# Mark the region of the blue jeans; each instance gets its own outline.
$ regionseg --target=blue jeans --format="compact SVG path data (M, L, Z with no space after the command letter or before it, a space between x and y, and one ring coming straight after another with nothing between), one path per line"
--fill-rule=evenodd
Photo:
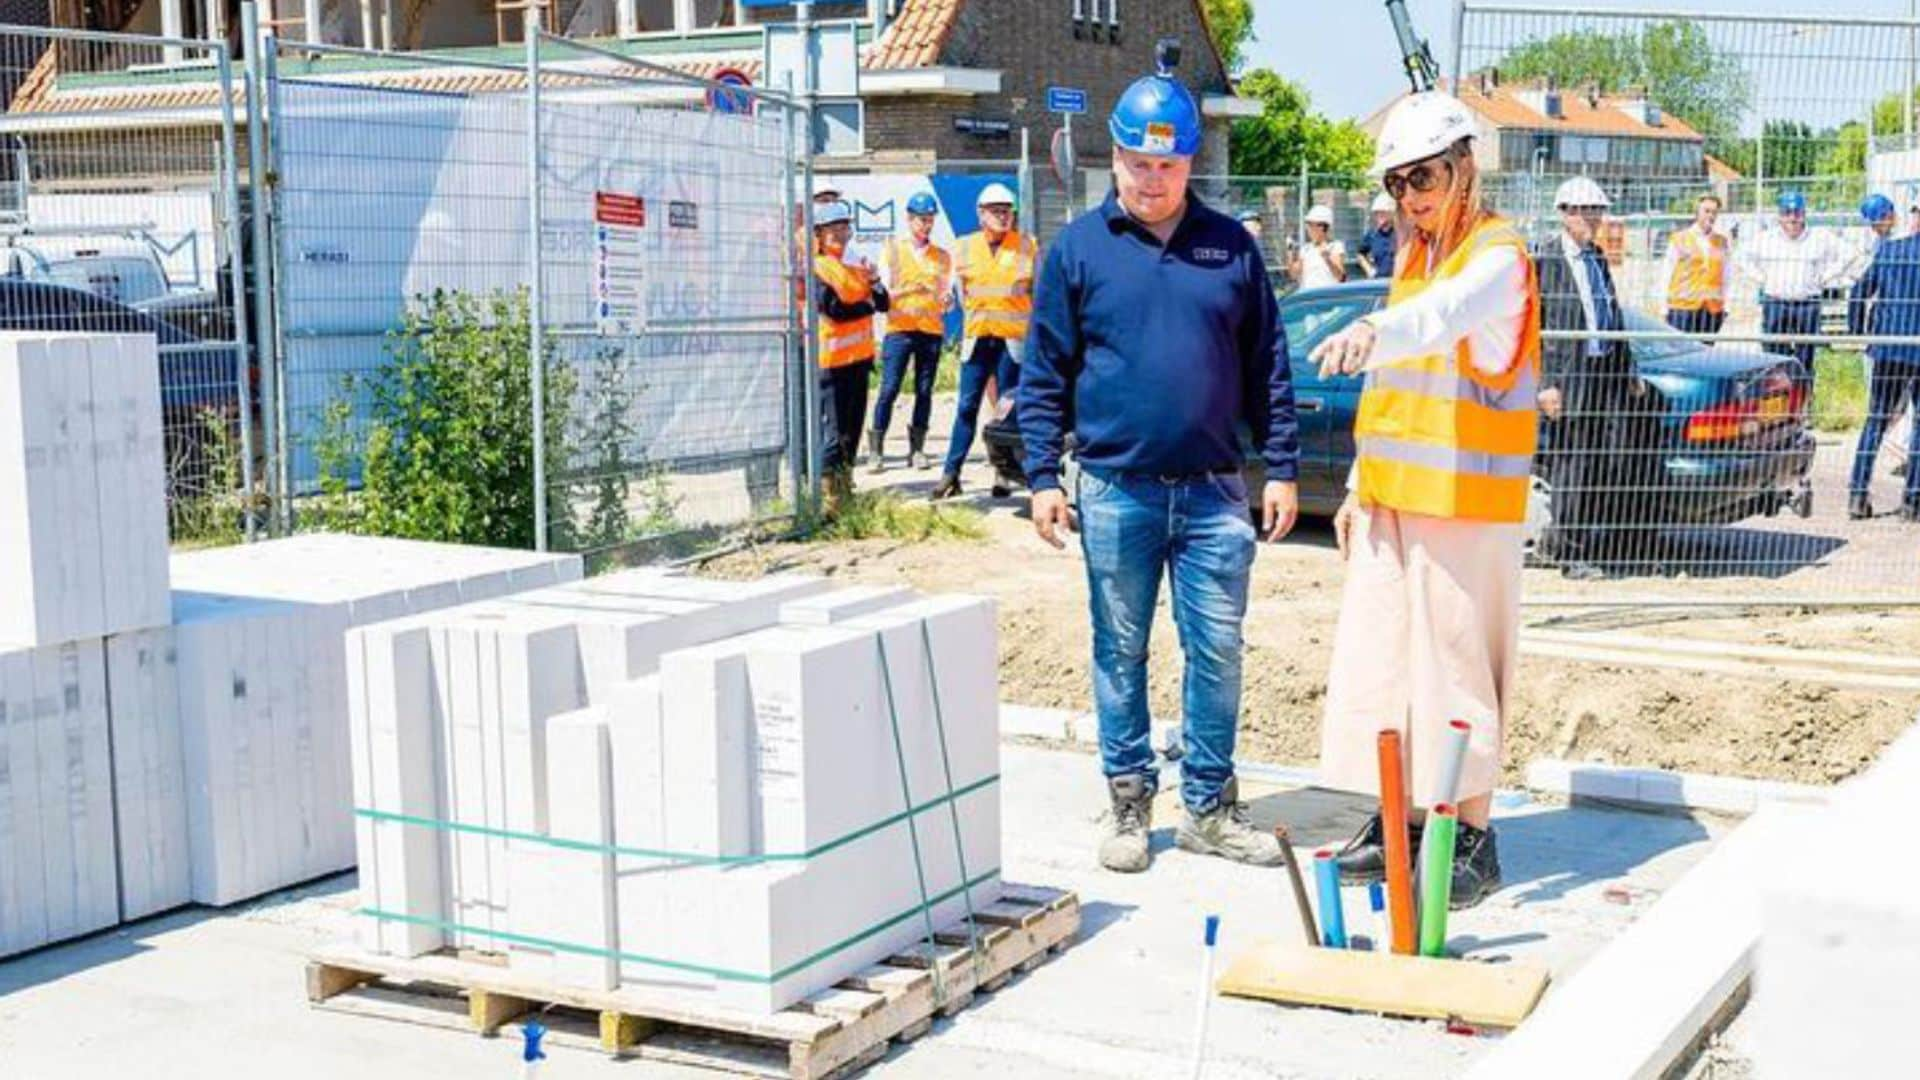
M1898 417L1903 406L1920 409L1920 366L1875 359L1872 366L1867 414L1857 445L1850 481L1850 493L1865 496L1870 485L1873 467L1886 431ZM1909 448L1909 465L1905 481L1903 502L1908 505L1920 504L1920 437L1916 437Z
M994 378L998 385L997 393L1003 400L1010 396L1018 381L1018 368L1005 341L999 338L986 337L977 340L970 355L964 358L960 373L958 407L942 473L958 477L975 438L979 413L988 379Z
M1090 594L1095 699L1104 772L1109 778L1137 774L1156 787L1147 680L1150 633L1163 572L1171 578L1172 612L1184 658L1182 699L1184 751L1182 801L1197 813L1217 807L1223 787L1232 777L1242 678L1242 629L1256 544L1244 480L1236 473L1175 480L1082 470L1078 483L1077 499Z
M884 340L881 384L873 415L873 431L882 438L889 431L895 402L901 391L909 361L914 363L914 401L910 430L924 430L929 426L933 392L943 341L940 335L917 332L901 332L887 335Z

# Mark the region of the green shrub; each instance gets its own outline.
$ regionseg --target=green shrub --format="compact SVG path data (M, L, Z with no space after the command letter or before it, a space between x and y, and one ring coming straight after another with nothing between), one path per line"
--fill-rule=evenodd
M1817 354L1815 364L1817 375L1814 396L1810 411L1811 426L1818 432L1851 432L1859 429L1864 423L1868 397L1868 388L1859 353L1823 349Z

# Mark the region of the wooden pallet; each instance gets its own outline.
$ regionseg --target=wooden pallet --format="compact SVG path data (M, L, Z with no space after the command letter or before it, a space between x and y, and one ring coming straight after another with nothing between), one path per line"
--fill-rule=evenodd
M765 1015L719 1010L660 992L582 990L538 983L509 971L496 956L446 952L411 958L381 956L350 946L327 947L311 955L306 971L308 999L318 1008L496 1035L505 1024L536 1011L549 1030L548 1044L597 1048L613 1055L703 1066L746 1075L812 1080L853 1072L883 1058L892 1042L910 1042L928 1031L937 1017L951 1017L968 1006L977 992L996 992L1016 975L1031 971L1071 944L1081 926L1078 895L1060 890L1007 884L999 901L978 911L979 953L976 960L963 921L935 935L935 947L921 943L779 1013Z

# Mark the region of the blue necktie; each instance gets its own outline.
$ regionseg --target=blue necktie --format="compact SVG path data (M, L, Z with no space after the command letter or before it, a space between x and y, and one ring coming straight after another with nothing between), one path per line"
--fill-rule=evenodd
M1582 257L1588 276L1594 311L1595 330L1601 332L1619 331L1622 327L1622 320L1616 300L1609 283L1602 257L1597 248L1589 246L1583 249ZM1599 355L1611 349L1611 342L1594 340L1589 342L1588 351L1590 355Z

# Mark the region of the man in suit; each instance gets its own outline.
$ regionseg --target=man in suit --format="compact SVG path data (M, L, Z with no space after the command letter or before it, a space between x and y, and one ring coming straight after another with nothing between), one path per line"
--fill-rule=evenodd
M1849 298L1849 332L1886 336L1920 336L1920 235L1884 240ZM1873 465L1888 427L1905 406L1920 412L1920 345L1869 345L1872 366L1867 416L1857 444L1850 482L1849 517L1856 519L1870 518L1874 513L1869 494ZM1920 437L1910 444L1899 516L1909 523L1920 522Z
M1630 349L1619 339L1549 337L1542 342L1542 456L1552 491L1552 530L1547 542L1565 577L1590 580L1605 575L1601 563L1624 557L1626 544L1608 528L1632 475L1614 460L1624 445L1633 383ZM1563 229L1533 252L1539 278L1543 330L1605 333L1624 329L1623 315L1608 263L1595 242L1610 199L1595 182L1584 176L1565 181L1555 195Z

